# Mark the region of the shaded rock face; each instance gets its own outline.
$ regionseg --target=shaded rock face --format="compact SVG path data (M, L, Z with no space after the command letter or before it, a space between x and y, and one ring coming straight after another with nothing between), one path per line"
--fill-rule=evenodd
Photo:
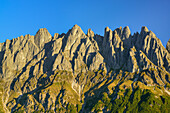
M132 36L128 25L124 28L118 28L113 31L107 27L105 29L104 37L96 34L89 28L86 35L78 25L74 25L66 34L59 34L57 33L52 37L48 30L44 28L38 31L35 36L27 35L10 40L6 40L6 42L0 44L0 77L4 85L4 89L2 98L4 111L8 112L12 112L20 110L23 110L27 112L51 110L55 112L61 108L64 110L71 103L74 105L81 105L82 107L81 111L91 111L93 109L85 107L88 100L93 97L89 95L94 95L96 89L89 89L96 86L100 92L104 91L99 87L101 83L110 91L109 83L113 85L114 80L131 80L132 82L131 88L137 80L147 86L153 86L157 85L161 86L165 86L170 83L170 57L169 53L170 49L170 43L169 40L165 49L161 42L152 31L149 31L146 27L142 27L140 33L136 33ZM123 82L119 83L123 85ZM140 86L139 83L135 83ZM118 86L114 86L116 89ZM120 85L116 82L115 84Z

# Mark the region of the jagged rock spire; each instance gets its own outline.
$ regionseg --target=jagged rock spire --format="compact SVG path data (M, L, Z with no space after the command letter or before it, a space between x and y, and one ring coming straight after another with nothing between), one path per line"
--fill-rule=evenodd
M50 34L46 28L43 28L39 29L34 38L34 42L39 48L43 48L44 44L50 41L52 38L51 34Z
M164 48L159 40L154 34L145 27L141 27L141 33L132 35L128 26L124 28L118 28L113 31L106 26L104 37L97 35L90 29L88 29L87 36L78 25L74 25L66 34L54 34L53 40L47 29L43 28L38 31L35 36L26 35L19 38L18 39L8 40L4 43L0 43L0 90L0 94L2 101L0 101L1 110L5 108L12 112L17 112L21 111L28 112L33 112L37 110L41 112L45 112L49 111L56 112L70 112L69 108L70 104L76 111L76 106L82 105L84 106L81 111L92 112L96 112L98 108L99 108L104 112L108 112L108 110L102 102L102 107L94 107L100 102L103 97L114 103L118 102L119 107L124 100L118 98L121 96L135 99L137 98L133 98L137 90L138 97L146 99L150 98L141 91L151 90L147 93L154 93L152 100L157 101L156 99L159 99L160 109L163 104L163 106L168 108L166 97L170 92L169 88L170 78L170 55L168 52L170 48L170 39L167 44L167 50ZM126 107L130 105L129 102L125 103L120 109L126 111ZM157 108L157 103L148 105L150 111L150 107ZM108 108L115 108L114 104ZM120 95L127 92L129 95ZM97 95L99 91L103 95ZM162 101L160 100L166 101L164 105ZM140 101L135 105L139 105ZM147 103L154 103L153 101Z
M140 34L143 35L144 35L148 32L149 32L148 28L146 26L142 26Z
M94 32L90 29L88 29L87 36L90 37L94 37Z
M129 38L130 34L131 36L131 32L128 26L127 26L123 28L123 38L121 39L125 39Z

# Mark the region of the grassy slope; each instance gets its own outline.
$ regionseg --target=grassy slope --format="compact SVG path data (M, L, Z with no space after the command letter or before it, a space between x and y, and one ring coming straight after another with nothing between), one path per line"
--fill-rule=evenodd
M64 71L60 71L55 74L50 76L50 81L41 88L32 94L26 94L24 95L30 98L23 99L18 103L16 112L21 111L21 112L25 110L24 106L25 106L24 102L30 100L35 102L36 106L40 107L37 112L43 111L54 112L53 110L47 109L45 110L46 107L45 104L40 103L38 97L37 99L37 94L47 95L43 92L48 92L50 96L56 98L55 103L51 102L50 106L55 107L55 112L80 112L81 110L89 112L98 112L102 111L107 112L107 111L112 112L116 112L121 113L125 111L128 112L170 112L170 97L164 92L163 86L161 86L154 84L154 86L148 86L143 83L138 79L135 83L134 78L136 77L135 73L124 72L120 71L116 73L111 76L111 75L106 76L105 73L100 70L96 72L89 72L85 74L82 74L76 78L79 82L79 84L83 83L84 85L81 96L80 96L72 89L71 85L73 77L71 74ZM48 76L44 76L46 77L41 79L43 84L47 79L44 79ZM30 109L34 110L34 106ZM13 100L12 98L9 100ZM64 99L64 103L62 102ZM133 89L132 87L133 84Z

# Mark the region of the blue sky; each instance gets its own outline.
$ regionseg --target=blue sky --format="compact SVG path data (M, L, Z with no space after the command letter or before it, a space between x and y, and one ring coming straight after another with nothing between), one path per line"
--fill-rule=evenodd
M87 32L88 28L90 28L97 34L104 35L104 28L107 26L113 30L121 26L124 27L129 26L132 33L138 31L139 33L142 26L147 26L149 30L151 30L155 33L158 38L160 38L164 46L165 46L167 42L170 37L170 0L0 0L0 42L4 42L6 39L10 39L15 38L19 36L28 34L35 35L39 28L47 28L49 32L53 35L55 33L66 33L74 24L78 24L82 28L85 33Z

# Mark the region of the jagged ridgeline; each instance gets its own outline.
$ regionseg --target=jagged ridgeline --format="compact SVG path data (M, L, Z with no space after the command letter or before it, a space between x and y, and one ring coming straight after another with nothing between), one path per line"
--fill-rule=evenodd
M0 112L7 112L70 112L74 113L79 112L111 112L115 113L132 112L136 113L137 112L170 112L170 41L168 41L166 49L152 31L149 31L146 27L142 27L140 33L131 34L129 27L118 28L113 31L107 27L105 29L104 37L96 34L90 29L88 31L86 35L77 24L65 34L59 34L57 33L53 36L44 28L38 31L35 36L27 35L10 40L0 44Z

